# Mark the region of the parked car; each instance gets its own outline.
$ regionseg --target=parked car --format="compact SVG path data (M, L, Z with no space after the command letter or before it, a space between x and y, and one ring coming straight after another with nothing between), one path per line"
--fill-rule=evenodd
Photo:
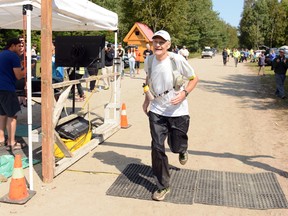
M217 49L216 48L212 48L213 54L213 56L215 56L217 52Z
M204 49L201 54L201 58L208 57L212 58L214 55L214 53L212 49L210 47L209 49L205 48Z

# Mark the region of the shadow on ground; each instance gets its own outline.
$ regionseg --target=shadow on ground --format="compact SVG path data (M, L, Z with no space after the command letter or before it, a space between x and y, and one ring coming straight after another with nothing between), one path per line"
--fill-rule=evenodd
M218 93L237 97L241 99L240 103L254 108L258 110L273 109L282 110L287 109L288 105L288 100L279 99L274 95L275 89L275 85L274 76L270 75L262 76L256 76L237 74L232 74L234 75L229 75L223 78L225 80L222 82L202 80L201 79L198 87L205 91L205 90L214 93Z
M254 160L260 158L275 158L269 155L254 155L250 156L234 154L226 152L224 153L218 153L202 151L197 151L189 150L189 155L194 155L207 157L222 158L230 158L241 161L244 164L277 174L286 178L288 178L288 172L277 168L265 163ZM113 151L106 152L97 152L92 156L102 162L109 165L114 165L118 170L122 172L125 167L130 163L134 163L141 164L141 159L137 158L127 157L123 155L117 153ZM102 145L105 145L120 148L132 148L142 150L150 151L152 149L148 146L142 146L130 144L115 143L109 142ZM167 147L166 152L170 151Z

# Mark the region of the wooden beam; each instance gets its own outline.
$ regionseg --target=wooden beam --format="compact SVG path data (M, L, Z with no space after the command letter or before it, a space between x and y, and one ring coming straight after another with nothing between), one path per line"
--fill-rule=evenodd
M41 3L41 72L41 90L42 100L41 113L42 117L41 121L42 127L42 174L44 183L51 183L53 179L54 175L55 158L54 155L54 131L52 119L53 111L53 106L54 98L52 86L52 0L42 0Z
M58 133L55 130L54 132L55 138L55 142L66 158L67 157L71 157L74 155L71 152L62 140Z
M105 124L101 125L97 131L101 133L94 132L93 130L93 134L95 134L95 137L85 145L73 152L73 157L65 157L56 163L55 172L55 176L59 175L62 172L69 167L74 163L87 154L105 140L109 137L113 135L115 133L120 129L120 125L117 123L113 123L115 124Z
M69 86L73 84L83 83L87 83L93 81L93 80L97 80L97 81L105 78L117 76L117 78L120 77L120 73L110 73L112 74L101 75L93 76L86 78L85 78L74 80L65 81L57 83L52 84L53 89L55 89L63 87Z

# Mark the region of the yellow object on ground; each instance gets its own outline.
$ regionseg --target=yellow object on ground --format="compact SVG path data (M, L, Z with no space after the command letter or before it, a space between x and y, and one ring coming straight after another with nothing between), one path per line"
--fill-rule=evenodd
M92 134L92 130L90 130L85 134L84 134L76 139L74 140L69 139L61 138L62 140L70 151L73 152L89 142L91 140ZM63 152L60 149L57 145L58 144L54 144L54 153L55 157L59 158L63 158L64 156Z

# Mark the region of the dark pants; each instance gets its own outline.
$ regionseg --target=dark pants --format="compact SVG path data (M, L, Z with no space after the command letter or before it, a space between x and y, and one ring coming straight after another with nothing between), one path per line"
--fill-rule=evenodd
M276 89L276 90L275 94L279 97L281 98L285 96L285 92L284 85L286 77L286 74L279 74L275 73Z
M0 115L2 116L6 116L11 118L15 116L21 110L17 95L16 94L15 92L0 90Z
M227 57L223 57L223 64L226 65L227 61Z
M36 78L37 76L36 72L37 64L37 60L34 60L34 58L31 62L33 66L32 65L31 71L31 75Z
M235 57L234 56L235 67L237 67L239 59Z
M93 67L89 68L87 68L88 72L90 76L97 76L98 74L98 68L96 67L91 68ZM93 90L94 90L96 82L96 80L92 80L94 81L90 81L89 89L92 91Z
M69 75L69 80L75 80L80 79L84 76L81 74L75 73L72 71ZM83 97L84 95L84 93L81 83L80 83L76 84L76 85L79 97Z
M169 182L170 178L168 158L165 152L165 143L166 138L171 151L174 153L183 153L187 151L188 145L188 138L187 134L189 126L190 117L188 115L176 117L167 117L156 114L152 112L149 112L150 131L152 139L151 145L152 151L152 169L153 173L157 180L158 189L161 189L169 187Z

